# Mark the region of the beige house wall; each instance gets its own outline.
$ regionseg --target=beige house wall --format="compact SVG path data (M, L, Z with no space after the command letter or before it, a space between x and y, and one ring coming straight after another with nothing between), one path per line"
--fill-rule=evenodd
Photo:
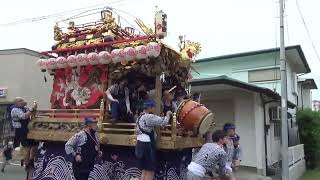
M25 49L12 49L10 50L0 50L0 88L7 88L7 97L0 97L0 103L12 102L16 96L25 98L28 103L28 105L32 105L33 101L38 101L38 107L42 109L46 109L50 107L50 97L53 80L46 72L47 82L44 82L44 78L43 74L40 70L35 63L39 59L40 55L36 52L31 50Z

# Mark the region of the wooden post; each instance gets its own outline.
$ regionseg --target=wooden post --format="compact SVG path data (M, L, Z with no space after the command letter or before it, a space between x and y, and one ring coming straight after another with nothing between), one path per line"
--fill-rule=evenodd
M103 124L102 124L104 120L105 114L104 100L102 99L101 98L100 109L100 113L99 120L97 126L98 124L98 132L102 132L103 126Z
M155 89L155 102L157 103L156 110L156 114L160 116L161 114L161 106L162 90L162 84L160 79L160 75L158 75L156 76Z
M162 90L162 84L160 78L160 74L158 74L157 76L156 74L155 87L155 102L157 103L156 110L156 115L161 115L161 106ZM157 135L158 139L157 137L158 141L161 137L161 134L159 126L157 129L156 127L156 132L158 136Z
M34 120L36 116L37 108L37 101L33 101L33 107L35 107L34 112L32 112L31 119L32 120Z
M172 126L171 131L172 141L176 142L177 136L177 126L176 113L173 113L172 120Z
M107 73L106 71L107 76L106 74L107 78L106 76L107 79L105 83L104 81L103 88L103 97L104 103L105 101L107 105L108 104L107 102L107 98L105 92L107 89L107 88L111 86L111 82L110 73L111 75L109 65L107 65L106 69Z
M106 85L105 83L104 88L104 92L103 99L105 103L104 109L105 107L105 112L104 114L106 115L106 112L110 110L109 105L109 101L105 92L110 86L111 88L112 82L112 81L110 69L111 69L108 64L107 70L108 72ZM109 117L110 117L109 115L107 116L105 116L105 120L108 121L110 121ZM107 118L108 117L108 120Z

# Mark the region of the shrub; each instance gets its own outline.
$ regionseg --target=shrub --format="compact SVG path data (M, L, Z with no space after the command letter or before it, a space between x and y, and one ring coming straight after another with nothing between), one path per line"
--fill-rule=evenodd
M305 156L308 169L309 168L314 168L316 167L318 162L319 162L319 157L318 155L320 152L320 112L312 111L311 109L307 109L305 110L301 110L297 112L297 122L299 129L300 142L304 144Z

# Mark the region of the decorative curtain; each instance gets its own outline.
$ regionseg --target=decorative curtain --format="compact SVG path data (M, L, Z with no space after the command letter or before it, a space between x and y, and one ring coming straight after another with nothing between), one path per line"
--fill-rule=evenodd
M107 65L98 65L94 66L88 65L86 66L74 68L56 69L54 73L54 79L53 88L50 101L52 109L97 109L100 105L100 101L103 97L105 88L107 84Z

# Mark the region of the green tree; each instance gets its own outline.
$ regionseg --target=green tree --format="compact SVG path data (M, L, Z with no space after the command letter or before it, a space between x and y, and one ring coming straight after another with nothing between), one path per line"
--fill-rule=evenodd
M301 142L304 144L305 156L308 168L316 168L318 161L319 163L320 143L320 112L313 111L310 109L304 109L306 110L301 110L297 112L297 121L299 129L299 134Z

